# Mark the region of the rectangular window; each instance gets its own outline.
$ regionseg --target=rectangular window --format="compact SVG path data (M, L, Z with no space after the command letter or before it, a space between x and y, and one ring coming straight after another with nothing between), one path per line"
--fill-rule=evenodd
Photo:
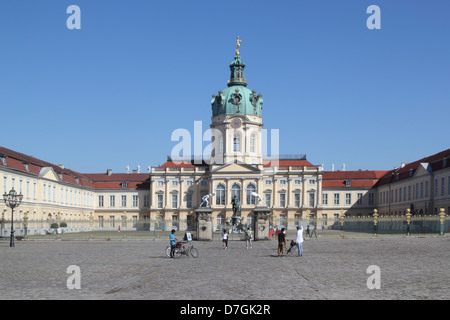
M411 187L409 184L408 189L408 201L412 200L411 199Z
M447 194L450 194L450 176L448 176L447 190Z
M159 180L158 182L157 180L157 186L159 187L163 187L164 185L164 181Z
M265 185L272 185L272 181L270 180L265 180Z
M334 193L334 197L333 204L335 205L339 205L340 203L340 194L338 193Z
M26 181L26 198L29 199L30 199L30 182L28 181Z
M132 201L133 207L138 207L139 205L139 196L137 195L133 195L132 197Z
M284 208L286 205L286 194L284 193L280 193L279 196L279 203L280 207Z
M370 192L369 195L369 200L368 198L369 205L374 205L375 199L374 201L375 197L375 194L372 192Z
M315 205L315 193L309 193L309 207L314 207Z
M352 202L351 197L351 193L346 193L345 197L346 196L345 204L347 205L351 205Z
M428 197L429 195L429 181L425 181L425 197Z
M99 195L98 198L98 207L104 207L104 197L103 195Z
M271 193L264 193L264 201L268 207L271 207Z
M157 207L158 209L162 209L163 207L163 196L162 194L158 194L157 197Z
M294 185L301 185L301 179L294 179Z
M193 185L193 181L189 180L185 182L187 187L189 187Z
M116 227L115 226L115 217L114 216L110 216L110 225L108 225L112 228Z
M297 192L295 193L294 194L294 206L297 208L301 207L300 206L301 198L301 194Z
M357 203L358 205L362 205L363 203L363 194L361 193L357 193Z
M98 226L99 228L103 228L104 224L103 223L103 216L99 216L98 219L99 217L98 222Z
M328 193L323 193L322 196L322 205L328 205Z
M172 186L178 186L178 181L174 180L172 180L171 183Z
M285 179L281 179L280 181L279 179L279 185L286 185L286 180Z
M434 195L437 196L438 194L438 181L437 177L434 181Z
M186 197L186 207L188 208L192 208L193 200L192 194L187 194Z
M121 198L121 207L126 207L127 205L127 197L126 195L122 195Z
M172 208L175 209L178 207L178 195L176 194L172 194L171 196L171 200Z
M115 207L115 196L113 195L112 194L109 198L109 207Z
M149 195L144 195L144 207L149 207Z
M441 195L444 195L445 193L445 179L443 176L441 179Z

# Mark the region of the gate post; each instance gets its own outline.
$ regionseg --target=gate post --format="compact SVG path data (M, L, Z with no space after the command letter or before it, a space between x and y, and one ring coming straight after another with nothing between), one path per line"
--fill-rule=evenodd
M445 217L446 215L445 210L444 208L440 208L440 215L439 213L440 219L440 235L444 235L445 233L444 229L445 221Z
M410 231L411 215L411 209L408 208L407 211L406 215L407 219L407 236L410 236Z

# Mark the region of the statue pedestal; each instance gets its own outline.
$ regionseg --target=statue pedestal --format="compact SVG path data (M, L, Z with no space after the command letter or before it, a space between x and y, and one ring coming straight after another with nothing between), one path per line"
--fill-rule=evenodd
M253 211L255 219L254 230L254 239L255 241L262 240L269 240L269 225L270 209L266 207L258 207L253 210Z
M204 207L200 207L195 210L197 222L197 240L204 241L211 241L213 240L213 236L212 213L212 209L210 208Z

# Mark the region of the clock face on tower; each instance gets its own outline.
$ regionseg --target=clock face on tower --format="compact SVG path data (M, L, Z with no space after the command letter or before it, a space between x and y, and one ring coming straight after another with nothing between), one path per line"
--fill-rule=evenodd
M234 118L231 123L231 126L236 129L240 127L241 127L242 123L241 119L239 118Z

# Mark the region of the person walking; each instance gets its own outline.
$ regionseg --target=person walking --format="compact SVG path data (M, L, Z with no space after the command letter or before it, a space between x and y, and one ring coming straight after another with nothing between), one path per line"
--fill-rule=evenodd
M278 235L278 256L284 256L285 249L286 245L286 233L285 228L282 228L280 233Z
M249 249L249 245L251 250L252 248L252 232L249 227L248 227L246 231L245 237L246 243L246 249Z
M303 241L303 227L301 226L297 226L296 243L297 243L298 251L298 256L303 256L303 249L302 245Z

